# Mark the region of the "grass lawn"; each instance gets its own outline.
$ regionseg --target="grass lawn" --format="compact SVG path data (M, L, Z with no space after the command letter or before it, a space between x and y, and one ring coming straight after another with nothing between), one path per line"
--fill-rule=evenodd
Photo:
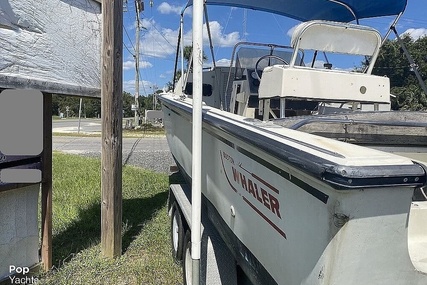
M138 168L129 166L123 167L123 223L122 227L123 241L122 249L123 255L119 258L113 260L100 257L100 160L59 153L54 153L53 158L53 260L55 269L49 273L39 276L40 284L182 284L182 278L181 268L173 262L170 250L169 229L169 220L166 210L167 193L169 181L167 175L155 173Z

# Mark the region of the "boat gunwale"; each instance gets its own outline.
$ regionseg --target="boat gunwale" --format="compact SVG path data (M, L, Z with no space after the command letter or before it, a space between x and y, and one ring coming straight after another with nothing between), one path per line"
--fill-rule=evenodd
M221 120L210 113L208 108L203 108L203 128L206 129L206 124L231 136L244 141L248 144L258 148L281 161L294 167L301 171L313 175L317 178L327 183L337 190L347 190L365 188L402 186L407 187L419 187L425 185L427 180L427 169L422 165L412 161L412 164L363 166L353 166L343 165L326 159L288 145L285 145L277 140L248 129L252 128L257 131L280 138L300 143L301 142L264 128L228 117L227 119L243 124L246 128L240 128L237 133L233 124L224 120ZM164 106L179 115L184 115L175 110L173 110L165 104L174 106L185 113L185 115L190 116L192 112L192 107L188 102L173 100L160 95L159 97ZM340 154L332 152L328 150L306 143L306 146L318 151L340 158L344 158Z

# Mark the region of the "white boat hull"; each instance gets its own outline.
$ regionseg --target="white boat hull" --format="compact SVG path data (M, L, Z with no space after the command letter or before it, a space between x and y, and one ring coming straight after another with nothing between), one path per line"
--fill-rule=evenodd
M235 120L237 131L248 132L256 123L248 123L248 129L244 125L244 119L239 120L235 115L206 107L205 120L203 125L202 192L209 209L211 219L215 219L221 233L239 250L235 260L248 263L251 270L258 271L272 283L285 284L426 284L426 276L416 271L408 253L408 233L407 223L413 189L407 185L360 187L356 189L339 189L296 166L304 163L296 161L298 154L286 161L267 152L263 148L241 139L239 132L232 133L225 127L230 118ZM175 159L186 175L191 174L191 115L188 111L190 101L176 101L169 95L162 99L168 142ZM406 164L407 160L391 155L335 141L301 133L299 140L281 141L284 149L290 146L301 149L301 157L305 156L307 145L315 155L332 156L359 166L370 162L364 161L363 151L384 160L384 164ZM317 141L320 149L330 143L330 150L317 150L312 143ZM288 130L289 138L299 132ZM277 127L271 126L271 136ZM212 118L222 123L216 124ZM352 157L345 157L355 152Z

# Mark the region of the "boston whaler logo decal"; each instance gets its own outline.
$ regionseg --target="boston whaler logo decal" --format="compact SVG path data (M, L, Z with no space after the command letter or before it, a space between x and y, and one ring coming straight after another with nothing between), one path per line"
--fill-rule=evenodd
M231 188L259 215L266 221L281 235L286 239L286 234L272 221L262 212L268 210L278 218L282 220L280 209L280 202L278 198L279 190L257 175L244 168L242 162L236 163L232 156L220 150L220 155L224 174Z

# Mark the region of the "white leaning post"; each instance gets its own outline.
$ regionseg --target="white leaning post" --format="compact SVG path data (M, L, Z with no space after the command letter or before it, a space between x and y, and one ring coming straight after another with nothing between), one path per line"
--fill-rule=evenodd
M203 0L193 0L193 7L193 80L193 122L192 129L193 133L192 140L192 222L191 239L192 243L191 247L192 261L192 284L196 285L200 284L200 280L199 276L200 270L201 242L201 177L202 133L202 75L203 53Z

